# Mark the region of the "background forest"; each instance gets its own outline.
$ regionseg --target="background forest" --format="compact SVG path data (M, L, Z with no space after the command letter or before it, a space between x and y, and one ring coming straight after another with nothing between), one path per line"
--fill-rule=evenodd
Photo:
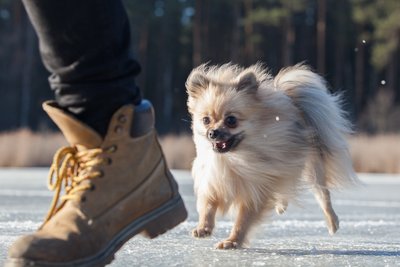
M389 133L400 133L400 0L179 0L125 0L125 4L131 21L132 48L143 69L137 80L145 97L152 101L157 111L157 128L161 135L190 133L190 118L186 109L185 81L192 68L202 63L222 64L230 61L247 66L258 61L266 63L274 74L282 67L304 61L327 78L333 92L341 92L345 97L345 107L358 133L374 134ZM27 128L41 132L56 129L41 109L41 102L52 97L47 80L49 74L44 68L40 60L37 39L20 0L0 0L0 121L0 131Z
M400 130L400 77L399 73L400 1L395 0L207 0L127 0L125 2L132 26L132 48L144 70L137 80L146 97L152 100L158 111L157 126L161 133L178 133L189 129L184 83L188 74L193 67L205 62L216 64L231 62L247 65L260 61L265 62L275 74L281 67L304 61L326 77L333 91L343 91L346 98L346 107L359 130L374 133ZM53 97L47 82L48 73L42 65L38 52L37 39L20 1L0 0L0 90L2 95L0 109L0 130L28 127L35 130L47 128L51 125L40 108L41 101Z

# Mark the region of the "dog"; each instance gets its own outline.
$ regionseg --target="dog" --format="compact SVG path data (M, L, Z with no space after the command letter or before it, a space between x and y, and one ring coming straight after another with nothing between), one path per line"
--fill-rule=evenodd
M193 236L199 238L211 235L215 224L215 216L217 212L224 214L229 210L234 209L236 215L234 225L228 238L216 244L217 249L235 249L247 244L248 233L267 213L274 209L280 214L284 213L289 202L305 184L310 186L325 216L327 227L331 236L339 229L339 220L332 207L329 189L357 181L350 158L346 136L352 133L351 124L346 118L346 113L340 108L342 101L340 95L329 94L326 81L304 64L300 64L282 69L274 78L261 63L245 68L229 63L220 66L209 66L205 64L193 69L186 81L188 97L187 105L192 118L192 127L196 153L192 168L199 220L197 227L192 232Z

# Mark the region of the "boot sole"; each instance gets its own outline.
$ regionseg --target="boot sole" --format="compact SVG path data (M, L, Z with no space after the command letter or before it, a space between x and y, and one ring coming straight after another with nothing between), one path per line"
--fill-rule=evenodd
M132 223L126 227L113 238L105 248L94 255L86 258L74 261L58 263L45 262L41 261L35 261L19 258L11 258L6 260L4 267L29 267L27 266L57 267L100 266L104 266L110 263L114 258L114 254L130 239L134 236L142 232L147 238L154 238L173 228L182 222L187 218L187 211L180 195L177 195L176 197L170 200L159 207L137 219Z

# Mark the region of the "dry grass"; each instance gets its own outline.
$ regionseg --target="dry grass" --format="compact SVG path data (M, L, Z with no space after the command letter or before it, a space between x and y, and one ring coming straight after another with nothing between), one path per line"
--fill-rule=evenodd
M351 153L354 167L357 172L374 173L400 173L400 135L391 134L393 135L380 135L372 136L360 135L353 137L349 140Z
M13 131L0 133L0 167L23 167L44 166L48 166L51 164L54 153L62 146L68 145L61 133L33 133L31 130L24 129ZM160 140L162 146L165 152L168 164L172 169L189 169L195 154L194 143L189 135L175 136L170 136L162 137Z
M28 130L19 130L17 131L0 133L0 166L13 166L17 167L34 166L49 166L52 160L52 156L57 149L66 144L61 134L57 133L33 133ZM385 135L371 136L359 135L349 139L354 166L357 172L392 173L400 173L400 135ZM192 161L195 155L195 150L192 138L188 135L175 136L169 135L160 139L169 167L175 169L190 169Z
M193 160L195 156L195 149L193 141L191 136L187 135L183 135L179 136L167 135L169 136L161 137L160 142L162 147L169 167L173 169L190 169Z
M0 166L7 167L21 167L44 166L48 166L51 164L53 155L59 147L66 145L66 142L61 134L57 133L42 133L38 134L26 129L9 132L0 133Z

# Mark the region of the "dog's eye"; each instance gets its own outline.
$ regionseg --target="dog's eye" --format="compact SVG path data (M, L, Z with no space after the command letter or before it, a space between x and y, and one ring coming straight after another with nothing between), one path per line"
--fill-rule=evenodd
M203 118L202 121L203 119L203 124L206 125L210 124L210 118L206 116L206 117Z
M227 127L231 128L235 128L237 125L237 118L233 116L229 116L227 117L226 117L224 122Z

